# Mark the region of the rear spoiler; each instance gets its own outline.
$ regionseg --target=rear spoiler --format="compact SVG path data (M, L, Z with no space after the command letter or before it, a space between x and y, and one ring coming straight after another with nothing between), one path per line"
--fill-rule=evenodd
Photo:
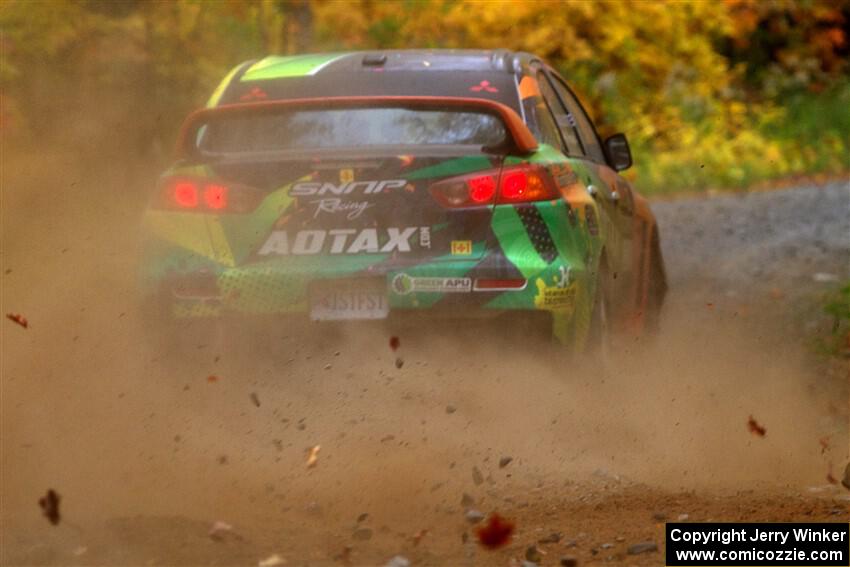
M175 152L178 159L192 157L197 153L195 142L199 129L213 118L262 113L273 113L277 110L294 107L309 108L334 108L345 107L356 108L385 106L408 108L444 108L448 107L487 112L497 116L502 120L517 152L524 155L535 151L538 147L538 143L534 136L516 112L502 103L484 99L463 97L409 96L352 96L346 97L306 98L231 104L197 110L189 115L183 123L179 135Z

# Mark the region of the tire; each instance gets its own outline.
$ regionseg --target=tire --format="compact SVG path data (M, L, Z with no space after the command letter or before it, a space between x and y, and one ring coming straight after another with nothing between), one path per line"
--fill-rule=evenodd
M600 263L598 278L585 347L585 353L592 359L601 364L603 368L609 365L613 351L610 321L610 303L607 286L607 269L604 259Z
M666 276L663 259L661 255L660 243L657 230L654 230L652 235L650 267L648 277L648 282L645 321L645 332L649 335L653 335L657 334L660 328L661 313L667 290Z

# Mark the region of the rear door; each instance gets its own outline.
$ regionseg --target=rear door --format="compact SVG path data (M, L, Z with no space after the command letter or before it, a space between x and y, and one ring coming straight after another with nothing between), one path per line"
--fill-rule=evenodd
M594 127L583 108L561 78L548 71L539 78L549 86L544 91L565 141L568 154L581 160L586 166L588 178L586 182L593 187L594 197L602 210L605 229L607 256L614 279L610 283L616 294L614 299L615 306L625 310L632 299L629 291L633 289L632 244L633 224L630 188L626 182L609 167Z

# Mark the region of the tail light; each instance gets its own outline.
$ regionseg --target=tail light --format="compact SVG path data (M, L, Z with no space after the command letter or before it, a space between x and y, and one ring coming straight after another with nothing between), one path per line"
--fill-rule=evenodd
M497 169L483 171L442 180L432 185L430 189L433 196L440 204L448 208L460 208L496 204L508 204L559 199L560 192L548 171L542 166L532 164L504 167L501 172Z
M161 183L161 187L155 207L160 209L175 210L188 212L221 213L246 213L254 210L262 199L262 193L255 189L239 185L223 183L214 179L183 177L168 177Z

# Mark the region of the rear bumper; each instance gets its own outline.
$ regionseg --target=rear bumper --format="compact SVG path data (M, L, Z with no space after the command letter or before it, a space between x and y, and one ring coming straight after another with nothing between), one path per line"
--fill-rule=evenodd
M155 309L146 309L147 329L158 342L173 345L180 352L185 352L184 346L215 345L255 353L269 353L293 346L285 341L295 340L302 344L331 344L338 341L337 349L353 336L385 343L389 336L403 336L405 344L424 344L430 341L449 341L456 344L485 345L503 345L507 350L519 344L551 344L555 342L569 343L554 333L553 313L541 310L524 311L468 310L460 312L440 309L426 310L392 310L387 318L371 320L317 321L311 320L308 313L297 313L254 315L222 311L216 317L157 318Z
M318 286L335 286L360 285L367 281L373 289L381 290L385 295L391 317L409 312L427 312L434 317L488 318L503 312L528 311L555 311L566 314L575 310L576 306L591 297L585 274L555 261L545 270L527 279L515 271L492 270L464 263L436 263L387 270L382 273L368 268L352 274L306 272L275 266L222 267L217 272L207 267L186 271L172 270L147 283L146 288L160 306L174 318L196 318L226 316L299 315L310 316L312 292Z

